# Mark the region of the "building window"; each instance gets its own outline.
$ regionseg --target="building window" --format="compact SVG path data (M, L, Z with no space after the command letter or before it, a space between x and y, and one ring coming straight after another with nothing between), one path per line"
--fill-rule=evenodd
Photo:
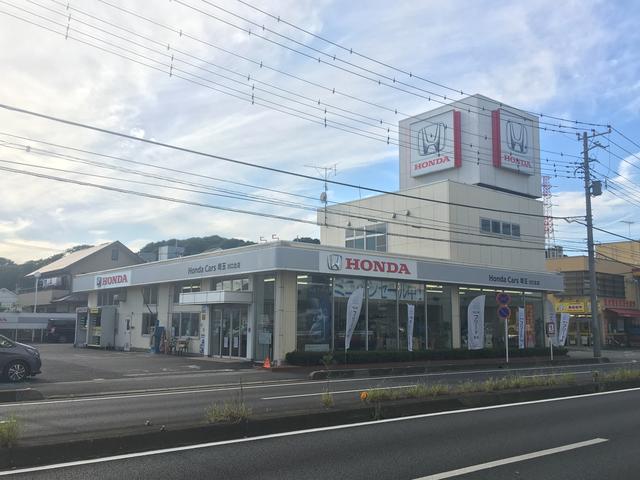
M198 336L200 313L194 312L181 312L179 313L173 313L172 318L172 335L178 337L194 337Z
M350 228L345 230L345 245L347 248L351 248L385 252L387 251L387 224L381 223L354 229Z
M513 237L520 238L520 225L518 224L483 218L480 218L480 231L485 233L489 233L506 237Z
M125 300L125 298L122 298L120 294L122 292L118 289L112 289L106 290L98 291L97 302L97 306L104 306L115 305L121 300Z
M119 250L117 249L112 249L111 256L112 261L118 261L119 257Z
M222 290L227 291L249 291L249 278L237 278L239 279L221 280L212 280L212 289L218 291Z
M156 285L154 285L143 287L143 303L149 305L153 305L157 304L158 292L158 288Z
M142 313L142 322L141 335L150 335L155 327L157 323L157 313Z
M193 281L191 282L184 282L176 284L174 288L173 303L179 303L180 299L180 293L193 293L201 291L201 286L199 281L195 282Z

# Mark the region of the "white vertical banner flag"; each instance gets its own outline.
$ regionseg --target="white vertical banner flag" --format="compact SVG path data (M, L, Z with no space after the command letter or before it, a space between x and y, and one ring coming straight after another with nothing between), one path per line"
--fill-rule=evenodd
M525 331L526 327L525 318L525 310L523 307L519 307L518 310L518 345L519 349L525 349Z
M358 287L350 296L347 304L345 342L345 350L347 350L350 346L351 339L361 312L362 305L364 297L364 290L362 287Z
M556 333L556 335L550 338L551 343L555 346L557 346L557 329L556 314L555 309L552 302L548 299L544 301L544 308L545 328L546 330L546 324L553 323Z
M558 332L558 346L564 346L567 338L568 328L569 327L570 315L569 313L561 313L560 325Z
M408 351L413 351L413 339L414 323L415 305L411 304L407 304L407 340L408 344L407 345Z
M484 336L484 319L485 295L481 295L474 298L469 305L467 318L468 326L468 346L469 350L484 349L485 334Z

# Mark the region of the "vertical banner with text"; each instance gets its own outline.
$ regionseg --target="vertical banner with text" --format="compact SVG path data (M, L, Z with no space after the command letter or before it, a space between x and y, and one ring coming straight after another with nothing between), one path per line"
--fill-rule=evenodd
M561 316L559 329L558 334L558 346L564 346L567 338L568 328L569 328L570 314L568 313L562 313Z
M408 343L407 345L408 351L413 351L413 339L414 323L415 305L411 304L407 304L407 339Z
M518 311L518 318L517 316L518 324L518 349L525 349L525 337L526 329L525 312L525 308L519 306Z
M467 317L468 329L468 349L471 350L483 349L485 340L484 336L484 319L485 295L481 295L474 298L470 303L468 307Z
M361 312L364 295L364 290L362 287L358 287L352 293L347 303L347 313L345 337L345 350L347 350L350 346L351 339Z

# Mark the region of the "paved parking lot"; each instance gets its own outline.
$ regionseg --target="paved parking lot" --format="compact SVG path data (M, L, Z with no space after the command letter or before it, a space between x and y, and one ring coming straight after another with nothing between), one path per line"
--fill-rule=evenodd
M194 372L252 368L251 362L232 360L213 359L206 357L197 357L156 354L145 352L122 352L80 348L75 348L69 344L39 344L37 346L41 353L42 361L42 373L34 378L30 383L40 383L118 379L140 376L161 375L184 372Z

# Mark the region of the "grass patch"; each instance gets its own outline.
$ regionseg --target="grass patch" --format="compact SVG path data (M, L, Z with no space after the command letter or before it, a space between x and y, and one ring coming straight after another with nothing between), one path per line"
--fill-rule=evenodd
M534 377L510 376L491 378L478 382L468 380L455 385L438 384L418 384L413 386L400 388L376 388L365 391L360 394L361 401L373 403L383 401L389 401L405 399L426 399L449 394L457 395L482 392L486 393L490 392L564 384L572 384L576 382L575 374L564 374L563 375Z
M334 405L334 400L333 395L330 391L326 391L322 393L321 398L322 405L326 408L332 408Z
M5 447L11 447L17 444L20 433L20 425L18 421L14 416L10 416L7 419L0 422L0 446Z
M206 409L205 416L209 423L219 423L223 422L234 423L239 423L248 420L251 414L251 408L247 406L244 402L235 400L231 401L226 401L222 403L215 403Z
M632 369L617 369L612 371L602 372L597 376L597 379L601 381L622 381L635 380L640 378L640 370Z

